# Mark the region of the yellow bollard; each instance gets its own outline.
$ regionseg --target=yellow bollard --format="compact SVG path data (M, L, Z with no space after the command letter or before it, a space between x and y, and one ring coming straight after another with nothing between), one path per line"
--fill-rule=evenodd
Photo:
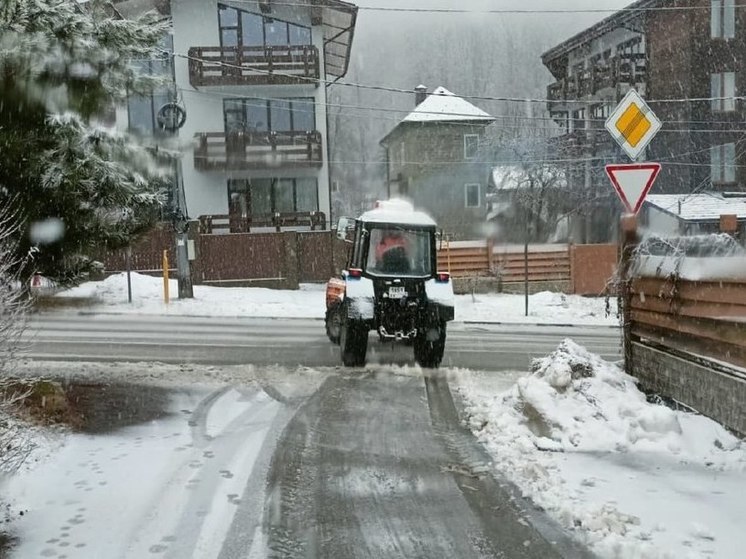
M163 249L162 269L163 267L163 278L164 286L163 284L164 298L164 303L167 305L169 302L169 268L168 251Z

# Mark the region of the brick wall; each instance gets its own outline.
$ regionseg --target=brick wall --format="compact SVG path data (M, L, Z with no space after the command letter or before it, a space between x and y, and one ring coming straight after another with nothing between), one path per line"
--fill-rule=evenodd
M618 261L618 246L613 244L599 244L597 245L572 245L570 249L572 291L574 294L596 296L605 295L616 272Z

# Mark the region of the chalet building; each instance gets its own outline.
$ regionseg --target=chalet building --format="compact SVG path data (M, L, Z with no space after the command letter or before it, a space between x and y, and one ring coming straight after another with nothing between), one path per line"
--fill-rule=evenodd
M567 171L571 188L582 188L598 197L598 204L590 207L584 227L576 232L577 240L606 240L615 226L618 207L611 210L603 192L611 193L603 168L606 163L630 161L604 129L605 120L630 88L634 88L646 99L664 126L640 160L661 161L663 170L656 183L655 193L688 193L705 189L724 192L746 190L746 147L743 143L746 106L739 98L746 90L746 10L736 6L735 0L693 0L686 5L696 9L678 10L656 10L651 8L674 7L680 4L672 0L640 0L544 53L541 60L557 80L547 88L548 110L561 129L561 134L549 142L554 153L570 160Z
M219 216L230 223L230 231L242 231L281 224L328 227L330 204L327 123L327 83L346 75L357 15L357 6L340 0L300 0L292 2L269 0L127 0L114 5L123 14L155 8L171 19L174 31L167 44L173 51L173 74L179 104L186 110L186 121L178 133L181 142L190 145L190 153L182 157L182 172L186 203L190 217ZM157 131L157 112L167 99L164 92L150 98L131 98L125 119L130 130Z
M418 86L415 90L415 108L380 141L386 152L388 195L409 198L416 207L426 210L445 232L455 239L474 239L484 237L484 224L487 213L486 192L491 166L482 160L480 147L487 126L494 122L495 118L441 86L428 95L426 86Z

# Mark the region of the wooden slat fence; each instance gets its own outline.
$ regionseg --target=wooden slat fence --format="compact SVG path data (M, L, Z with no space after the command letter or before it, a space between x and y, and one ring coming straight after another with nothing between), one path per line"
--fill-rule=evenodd
M498 277L505 283L525 281L524 251L522 246L512 245L491 245L487 243L471 242L442 243L438 251L438 269L449 271L454 278L483 277ZM529 282L550 281L569 281L571 271L569 247L565 245L530 245L528 257L528 278Z
M663 347L713 359L740 367L746 367L746 277L729 277L692 280L671 275L667 278L654 275L635 275L631 280L629 293L630 325L632 341L649 341ZM712 268L722 264L723 258L700 258L700 265Z

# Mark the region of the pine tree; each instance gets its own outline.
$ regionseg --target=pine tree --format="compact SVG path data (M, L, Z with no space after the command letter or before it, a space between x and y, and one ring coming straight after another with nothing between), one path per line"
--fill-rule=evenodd
M17 203L24 225L19 233L18 252L34 254L23 273L27 276L36 270L64 284L77 281L94 268L93 254L104 246L114 248L123 246L153 223L161 206L168 177L145 146L106 125L115 106L126 101L128 94L147 94L160 84L157 78L139 73L133 60L163 57L158 44L169 28L152 13L135 20L119 19L108 3L98 0L82 3L72 0L0 0L0 203L4 207ZM35 225L47 223L60 224L46 230L60 233L52 235L32 235Z

